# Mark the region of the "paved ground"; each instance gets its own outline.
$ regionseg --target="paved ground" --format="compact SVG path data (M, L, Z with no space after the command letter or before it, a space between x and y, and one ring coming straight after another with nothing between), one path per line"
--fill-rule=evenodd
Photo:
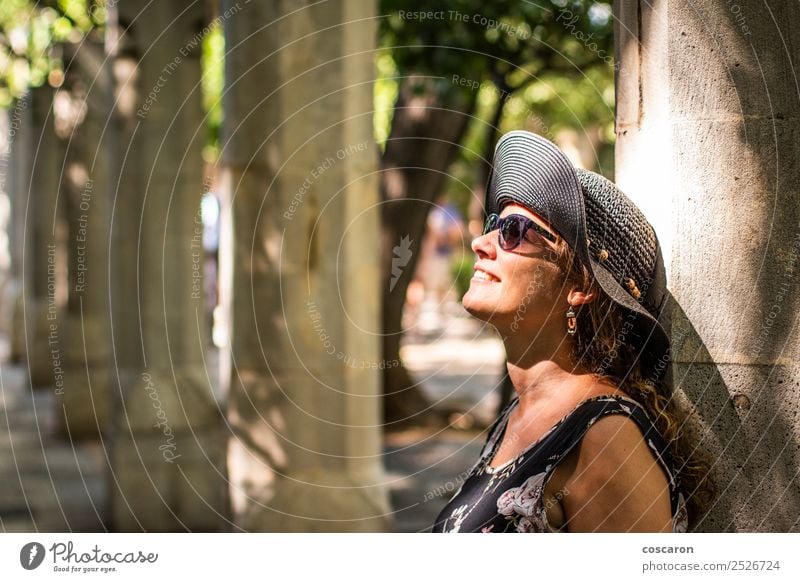
M470 468L477 458L484 441L484 433L476 431L450 431L422 434L412 431L392 437L386 448L385 466L390 484L390 491L395 523L394 530L398 532L422 532L430 530L435 518L461 483L462 473Z
M9 532L53 531L105 531L102 518L108 514L104 487L106 459L102 445L96 441L72 443L67 439L56 436L55 425L57 411L54 392L48 389L32 391L28 388L27 373L24 368L3 363L0 369L0 531Z
M434 433L430 432L408 431L387 438L385 465L389 476L398 479L391 486L392 503L396 513L395 531L409 532L428 531L440 511L461 483L462 474L474 464L485 440L485 427L494 419L499 399L499 382L504 363L502 344L491 329L470 318L457 303L451 303L441 307L423 304L417 314L416 325L410 325L401 353L405 363L435 405L462 409L475 419L475 426L460 430L451 429Z
M423 305L417 315L419 324L413 327L403 348L403 357L416 379L422 381L426 392L437 405L456 405L476 419L475 426L433 432L429 430L409 430L387 436L385 464L394 512L395 532L417 532L429 530L435 517L460 483L459 476L473 464L485 439L485 432L480 429L491 421L497 405L497 384L503 361L501 345L491 332L467 317L456 303L440 308ZM54 392L48 389L30 391L25 368L0 362L0 532L65 531L106 531L107 505L106 478L108 463L103 443L95 441L72 442L55 434L57 411Z

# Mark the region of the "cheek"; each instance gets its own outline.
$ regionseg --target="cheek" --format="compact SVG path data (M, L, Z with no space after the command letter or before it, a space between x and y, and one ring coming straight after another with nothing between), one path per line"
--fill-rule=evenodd
M508 296L516 302L524 302L529 303L533 301L544 304L548 307L550 303L557 301L561 293L563 284L559 275L558 269L550 263L545 264L537 263L536 265L524 270L519 270L513 274L510 281Z

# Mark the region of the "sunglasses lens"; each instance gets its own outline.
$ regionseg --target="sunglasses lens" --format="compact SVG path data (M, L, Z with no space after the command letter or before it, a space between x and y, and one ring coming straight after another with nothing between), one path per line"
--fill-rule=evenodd
M505 218L500 228L500 237L501 245L504 250L510 250L517 247L521 242L524 232L525 224L523 218L516 215L512 215Z

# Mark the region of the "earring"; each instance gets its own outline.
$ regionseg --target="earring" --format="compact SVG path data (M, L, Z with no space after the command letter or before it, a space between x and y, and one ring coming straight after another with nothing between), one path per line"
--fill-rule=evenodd
M576 331L576 314L574 310L572 305L570 305L568 311L566 312L567 324L567 331L569 335L575 335Z

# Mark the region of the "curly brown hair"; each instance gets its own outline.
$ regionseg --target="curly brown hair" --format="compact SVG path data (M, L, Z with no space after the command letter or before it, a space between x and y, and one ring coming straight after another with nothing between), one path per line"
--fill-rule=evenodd
M585 265L579 264L566 241L559 236L556 251L551 254L551 260L557 264L566 275L565 280L573 282L585 292L593 292L596 299L579 307L576 316L577 327L572 348L572 358L575 365L595 375L598 379L616 386L644 407L659 432L668 444L678 476L679 488L686 501L690 527L695 526L699 518L707 509L715 493L710 476L711 456L690 439L684 428L686 416L676 403L672 386L656 368L668 365L667 361L651 362L642 357L647 349L636 338L631 314L622 308L605 293Z

